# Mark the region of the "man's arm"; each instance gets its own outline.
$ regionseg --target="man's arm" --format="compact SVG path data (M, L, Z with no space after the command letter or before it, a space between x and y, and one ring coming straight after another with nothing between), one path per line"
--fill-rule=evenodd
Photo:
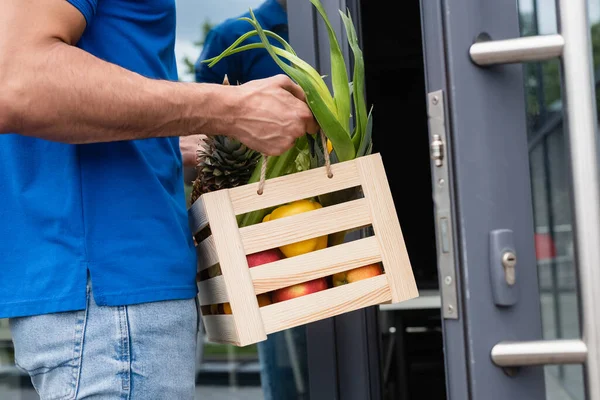
M288 78L282 76L237 87L231 86L162 81L150 79L99 59L75 46L85 27L85 17L65 0L1 0L0 5L0 133L12 132L67 143L85 143L197 134L225 134L235 137L250 147L269 155L279 154L291 147L295 139L306 132L315 133L317 126L305 102L301 89Z

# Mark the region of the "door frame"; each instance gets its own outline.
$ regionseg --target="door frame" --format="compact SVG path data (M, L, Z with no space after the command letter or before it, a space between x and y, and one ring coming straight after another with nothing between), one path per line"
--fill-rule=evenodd
M528 155L523 67L519 64L503 65L482 69L471 62L468 51L480 33L485 32L495 40L520 37L518 9L515 4L490 0L455 0L451 2L421 0L427 89L430 94L428 108L434 110L433 92L441 93L444 102L443 113L444 128L447 134L443 152L448 173L447 185L439 185L440 168L432 161L433 180L432 186L436 199L436 225L441 289L450 281L442 267L450 263L456 287L449 293L442 289L443 324L448 399L506 399L510 398L545 399L545 385L543 367L537 367L508 371L494 365L490 357L493 346L502 341L522 341L542 339L541 315L534 242L534 228ZM509 230L509 240L518 258L516 282L511 293L513 305L494 298L493 285L506 289L505 282L498 282L498 268L502 268L501 260L492 255L496 230ZM445 209L444 197L448 206L450 226L443 226L439 213ZM445 231L454 243L449 253L442 248ZM450 305L457 310L453 316L447 315ZM430 118L430 138L433 142L432 127Z

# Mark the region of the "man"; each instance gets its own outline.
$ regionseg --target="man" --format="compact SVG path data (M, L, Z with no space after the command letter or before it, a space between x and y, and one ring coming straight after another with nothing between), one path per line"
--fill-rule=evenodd
M187 224L179 136L226 134L269 156L283 153L303 134L318 130L299 87L284 75L236 86L173 82L177 79L174 51L175 33L175 0L1 0L0 7L0 133L0 318L10 318L17 366L28 372L42 399L194 399L197 320L195 271L196 265L192 239Z
M213 28L208 34L205 40L202 52L195 66L196 81L218 83L223 81L223 77L227 74L229 81L233 84L242 83L274 76L283 72L264 49L256 49L244 51L224 58L212 67L202 61L219 55L245 33L253 29L251 24L246 21L241 21L238 16L226 20ZM257 8L252 11L263 29L272 31L288 42L288 24L285 0L266 0ZM244 44L260 43L260 39L257 35L247 39ZM280 43L271 38L270 42L280 47ZM249 12L239 16L250 18Z
M265 49L253 49L228 56L211 67L202 61L217 56L243 35L254 28L249 23L235 17L226 20L213 28L206 37L202 52L195 65L196 81L206 83L221 83L226 75L232 83L245 83L283 73L282 69L274 62ZM305 326L301 326L288 331L271 334L266 341L258 343L259 360L261 364L261 384L265 400L298 399L304 394L307 371ZM264 30L273 31L288 42L288 23L285 0L266 0L252 12ZM261 42L257 35L244 42L248 44ZM250 18L250 12L240 15ZM273 40L274 45L281 47L280 43Z

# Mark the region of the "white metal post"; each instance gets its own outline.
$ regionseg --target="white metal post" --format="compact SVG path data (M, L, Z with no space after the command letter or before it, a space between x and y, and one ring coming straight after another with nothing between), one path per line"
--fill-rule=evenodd
M579 283L582 320L582 336L588 350L585 369L588 398L592 400L600 400L600 356L599 352L600 338L600 201L596 103L595 98L595 84L593 73L592 51L586 0L557 0L560 31L565 43L562 56L564 95L567 104L564 112L568 128L569 145L573 191L573 202L577 269Z

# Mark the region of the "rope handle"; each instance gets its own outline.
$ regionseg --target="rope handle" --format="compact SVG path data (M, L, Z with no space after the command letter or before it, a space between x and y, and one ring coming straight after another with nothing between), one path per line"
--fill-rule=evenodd
M332 178L333 174L331 168L330 154L327 147L327 139L325 135L322 130L319 130L320 135L325 157L325 166L328 178ZM259 186L257 192L258 195L262 195L263 193L266 177L267 166L268 158L265 154L262 154L262 160L260 177Z

